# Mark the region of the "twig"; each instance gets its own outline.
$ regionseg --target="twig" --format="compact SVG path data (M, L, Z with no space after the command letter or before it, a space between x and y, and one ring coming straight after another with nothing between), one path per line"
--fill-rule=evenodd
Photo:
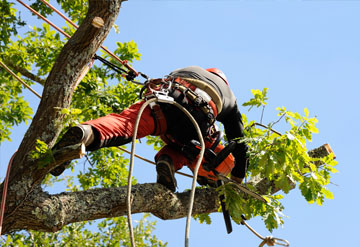
M261 113L260 123L262 124L263 117L265 108L265 105L263 105L262 114Z
M260 123L255 123L249 127L253 127L255 125L260 126L264 128L266 128L279 135L279 136L283 136L282 135L280 132L276 131L270 127L262 124Z
M1 61L0 60L0 65L9 73L14 77L22 84L27 88L34 94L38 97L41 98L41 96L34 90L28 85L20 78L12 71Z

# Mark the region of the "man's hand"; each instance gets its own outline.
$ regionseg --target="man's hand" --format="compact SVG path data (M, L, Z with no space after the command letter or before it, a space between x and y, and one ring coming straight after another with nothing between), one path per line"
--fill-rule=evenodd
M231 174L231 179L239 183L240 185L242 183L243 179L244 178L239 178L232 175Z

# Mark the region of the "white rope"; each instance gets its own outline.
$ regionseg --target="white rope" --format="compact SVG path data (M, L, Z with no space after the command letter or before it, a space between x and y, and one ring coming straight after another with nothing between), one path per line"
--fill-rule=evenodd
M205 144L201 132L200 128L196 121L193 117L185 108L175 101L167 102L174 105L182 111L190 120L196 129L201 146L201 150L199 156L199 158L195 167L190 197L189 204L186 226L185 233L185 246L188 247L189 245L189 241L190 225L192 212L196 186L198 171L205 152ZM157 97L146 101L141 107L138 114L135 124L133 136L132 140L131 153L129 168L128 180L127 199L128 223L130 238L132 247L135 247L134 235L131 217L131 180L133 169L133 165L135 153L136 135L137 137L138 128L141 118L143 112L146 107L151 103L158 101Z
M138 128L141 118L143 112L148 105L153 102L158 101L156 100L158 99L154 98L145 102L141 107L138 113L137 118L135 124L131 148L131 153L128 178L127 198L128 224L131 243L131 247L135 247L135 244L134 235L131 217L131 180L132 176L133 166L135 151L136 138L137 136Z
M183 107L179 104L175 102L177 107L184 112L191 121L193 124L195 128L198 135L198 138L200 142L201 146L201 150L195 167L193 176L192 187L190 197L188 212L186 224L185 235L185 247L188 247L189 245L190 225L192 213L193 206L195 194L196 185L198 173L201 163L202 162L205 150L205 145L200 128L197 123L196 121L190 113Z
M273 246L278 245L289 247L290 245L290 244L287 240L278 238L271 236L264 237L262 236L249 225L244 221L245 217L242 216L242 219L241 224L244 225L259 238L262 240L262 241L259 246L259 247L263 247L265 244L269 246Z

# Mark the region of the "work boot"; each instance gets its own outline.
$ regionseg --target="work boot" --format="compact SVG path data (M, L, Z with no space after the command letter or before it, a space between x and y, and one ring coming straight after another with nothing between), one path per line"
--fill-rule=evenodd
M164 185L167 188L173 192L175 192L177 185L177 183L174 175L175 171L172 160L167 156L163 155L161 155L157 161L156 163L157 179L157 183Z
M87 146L91 144L94 140L94 134L90 125L76 125L78 126L71 127L63 136L60 141L56 144L55 145L52 150L58 150L67 146L76 145L74 144L84 143L86 147ZM70 165L71 161L66 161L53 169L49 172L54 176L58 176L62 174L66 168Z

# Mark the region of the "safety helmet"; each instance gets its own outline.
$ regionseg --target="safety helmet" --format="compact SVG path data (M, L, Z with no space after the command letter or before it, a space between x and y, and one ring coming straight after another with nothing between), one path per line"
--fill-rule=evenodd
M207 70L207 71L212 73L218 76L223 80L224 80L227 85L229 85L226 77L224 73L220 70L216 68L209 68L205 70Z

